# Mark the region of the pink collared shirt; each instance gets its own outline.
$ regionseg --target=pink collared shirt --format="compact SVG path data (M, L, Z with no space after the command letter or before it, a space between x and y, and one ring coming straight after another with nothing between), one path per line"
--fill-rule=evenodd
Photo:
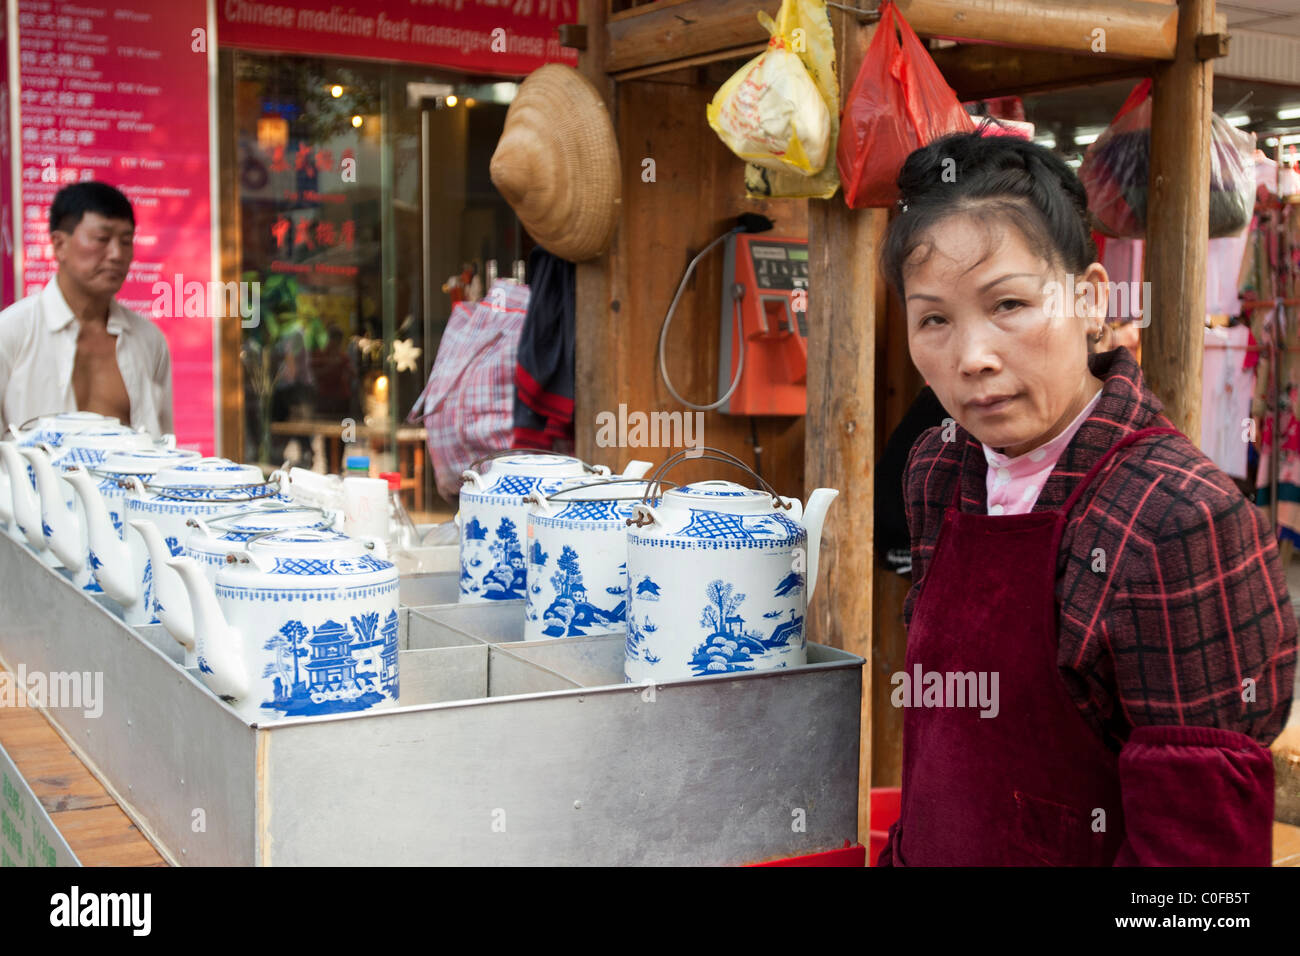
M1014 458L1010 458L981 443L988 467L986 479L988 515L1010 515L1027 513L1031 511L1050 473L1076 433L1087 419L1100 399L1103 391L1099 391L1065 430L1045 444Z

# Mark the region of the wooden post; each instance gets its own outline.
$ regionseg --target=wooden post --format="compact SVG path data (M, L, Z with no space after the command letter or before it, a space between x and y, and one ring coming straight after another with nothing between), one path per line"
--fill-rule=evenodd
M621 221L610 249L600 257L577 265L575 271L575 454L587 462L596 461L601 457L595 443L595 420L599 410L616 407L624 353L619 344L618 331L610 305L615 297L612 290L618 274L617 254L623 230ZM579 70L593 83L604 99L616 129L618 124L616 86L606 73L608 38L606 28L607 0L580 0L579 19L586 28L586 46L579 56ZM612 467L625 462L601 461Z
M1212 61L1198 59L1197 37L1214 32L1214 0L1181 0L1176 55L1171 63L1157 65L1154 82L1146 240L1145 279L1151 283L1151 324L1142 330L1143 371L1149 386L1159 397L1171 422L1194 440L1199 440L1203 331L1206 297L1212 93Z
M805 439L805 488L832 487L841 491L828 514L821 543L819 576L808 614L808 640L839 647L865 658L859 767L859 841L868 844L871 774L872 604L875 431L875 361L878 278L877 253L887 219L886 210L850 211L839 193L830 200L809 202L809 264L810 272L807 413ZM851 89L874 27L863 27L853 14L831 9L842 97Z

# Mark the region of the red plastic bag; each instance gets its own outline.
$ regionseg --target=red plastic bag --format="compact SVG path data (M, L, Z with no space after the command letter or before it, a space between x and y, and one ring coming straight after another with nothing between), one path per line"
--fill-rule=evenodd
M896 179L909 153L948 133L973 131L974 125L921 42L891 1L882 4L880 21L845 106L837 147L837 163L848 207L890 206L899 198Z

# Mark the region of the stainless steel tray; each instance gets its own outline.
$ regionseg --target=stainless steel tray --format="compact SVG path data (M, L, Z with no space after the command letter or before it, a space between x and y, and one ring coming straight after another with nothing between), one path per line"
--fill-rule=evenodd
M775 672L709 677L645 687L622 684L622 638L618 635L523 643L522 602L402 608L399 633L402 707L385 711L248 725L182 666L180 648L160 627L126 627L103 599L93 601L11 539L0 538L0 658L13 671L21 661L29 672L87 671L103 673L104 706L98 719L70 707L46 711L77 752L170 862L207 865L470 864L736 864L836 849L856 840L861 657L810 643L808 666Z

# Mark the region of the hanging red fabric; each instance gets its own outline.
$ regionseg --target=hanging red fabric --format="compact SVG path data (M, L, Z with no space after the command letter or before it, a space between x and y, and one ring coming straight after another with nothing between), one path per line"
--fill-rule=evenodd
M892 205L898 198L896 179L909 153L950 132L971 132L975 126L922 43L891 1L880 6L881 18L843 111L836 156L846 202L850 208Z

